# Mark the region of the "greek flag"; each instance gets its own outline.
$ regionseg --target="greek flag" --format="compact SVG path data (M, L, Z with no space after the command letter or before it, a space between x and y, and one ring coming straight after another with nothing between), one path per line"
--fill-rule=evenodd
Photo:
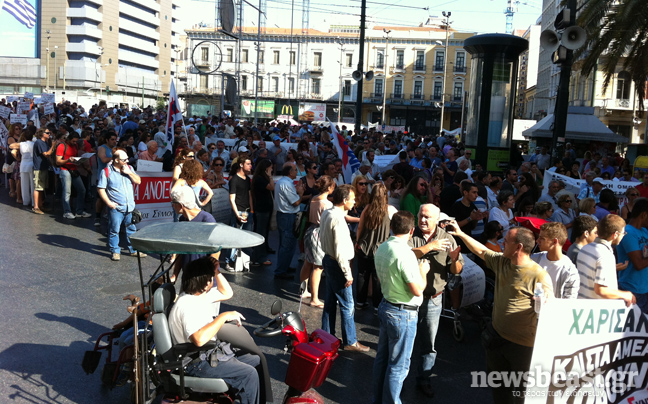
M182 114L179 106L178 99L175 87L173 80L171 80L169 98L169 104L167 113L166 136L166 150L172 150L172 146L174 141L174 128L176 123L181 121L184 127L184 124Z
M36 10L32 5L25 0L4 0L4 2L0 2L2 5L2 9L4 10L17 19L17 20L28 28L32 28L35 26L37 17Z
M338 157L342 160L343 166L343 174L345 183L349 185L352 181L352 176L354 172L358 170L360 166L360 162L355 155L349 146L348 142L344 138L337 130L331 121L327 117L332 133L332 142L337 151Z

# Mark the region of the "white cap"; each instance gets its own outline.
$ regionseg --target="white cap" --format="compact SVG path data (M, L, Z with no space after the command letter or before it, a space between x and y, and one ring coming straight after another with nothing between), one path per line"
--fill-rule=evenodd
M172 202L181 204L183 206L188 209L194 209L197 207L196 202L196 196L192 189L189 187L182 186L177 188L171 192L171 198Z
M243 147L240 147L238 151L239 153L242 152L248 152L248 150L245 146L241 146Z
M601 184L605 184L604 183L605 180L600 177L596 177L593 181L593 183L596 183L597 182Z
M456 218L448 216L446 213L442 212L439 214L439 218L438 220L439 222L444 221L456 220L454 219Z

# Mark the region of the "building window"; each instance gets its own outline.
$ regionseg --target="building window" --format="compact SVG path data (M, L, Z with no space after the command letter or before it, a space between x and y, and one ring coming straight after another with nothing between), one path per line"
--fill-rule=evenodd
M436 81L434 82L433 93L433 99L436 100L441 100L442 96L442 82L440 81Z
M273 52L273 64L279 64L280 62L280 51L276 50L274 51Z
M319 95L321 92L320 84L320 80L319 78L316 78L312 79L312 84L311 89L312 87L312 93L315 94ZM320 55L321 57L321 52Z
M454 83L453 92L453 100L456 101L461 101L463 98L463 82L456 82Z
M394 81L394 93L393 98L402 98L403 90L403 80L398 79Z
M288 79L288 85L289 91L291 94L294 93L295 89L295 79L291 77L289 78Z
M423 50L418 50L417 52L416 50L415 70L424 70L425 68L425 55Z
M290 65L295 65L296 63L296 53L295 51L291 51L289 52L290 58Z
M257 88L258 92L263 92L263 77L258 77L257 82Z
M262 50L260 51L259 52L259 62L260 64L264 64L264 51Z
M322 65L322 53L320 52L315 52L314 55L314 66L317 67L321 67Z
M396 55L396 68L399 69L403 69L404 67L404 50L397 50Z
M243 49L242 52L242 61L243 63L247 63L249 58L249 53L247 49Z
M348 68L352 68L352 54L346 54L345 65Z
M376 62L376 68L380 69L384 68L385 57L384 52L383 50L379 50L377 51Z
M343 95L346 97L350 97L351 95L351 88L352 90L351 80L345 80L344 82L343 91Z
M208 83L208 76L206 75L200 75L200 92L205 92L207 91Z
M207 47L201 47L201 60L204 62L208 62L209 60L209 48Z
M459 72L465 72L466 65L465 62L465 52L457 52L456 57L455 64L456 68L455 70Z
M423 89L423 81L419 80L415 80L417 81L414 81L414 90L413 99L422 99Z
M377 97L382 97L383 95L384 82L383 79L376 79L374 82L374 95Z
M279 90L279 78L277 77L272 77L272 91L274 92L278 92Z
M247 91L248 87L247 86L248 82L248 78L246 75L242 75L241 78L241 90L246 91Z
M226 62L233 62L233 48L229 48L227 49L226 50Z
M630 98L631 79L630 74L626 71L622 71L617 74L617 86L616 99L623 100L629 100Z
M434 70L437 71L441 71L441 73L444 69L444 60L445 60L443 51L437 51L435 54L435 63Z

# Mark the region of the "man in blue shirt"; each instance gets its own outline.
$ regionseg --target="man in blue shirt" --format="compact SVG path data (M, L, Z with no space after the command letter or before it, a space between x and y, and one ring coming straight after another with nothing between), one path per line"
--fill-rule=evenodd
M277 208L277 213L276 217L279 236L279 247L277 255L278 259L275 271L275 278L284 279L292 279L294 276L289 273L293 271L289 267L293 257L296 244L296 240L293 230L294 223L302 201L304 192L303 183L299 181L297 187L294 184L297 174L297 170L296 166L290 163L285 163L282 170L283 177L276 182L275 189L275 200Z
M618 258L619 263L627 263L627 267L618 273L619 289L632 292L636 298L637 304L644 313L648 313L648 273L646 269L648 266L648 228L648 199L638 198L634 204L631 216L628 223L625 228L627 235L621 241L617 248Z
M108 242L111 253L111 259L118 262L120 258L119 236L121 225L125 226L127 247L131 256L137 256L130 243L130 237L136 230L135 226L132 222L132 213L135 207L133 188L133 184L139 185L141 181L140 177L136 174L128 164L128 157L127 152L120 148L113 149L112 162L105 169L100 171L97 186L99 195L109 209L109 229ZM145 256L141 252L139 256Z

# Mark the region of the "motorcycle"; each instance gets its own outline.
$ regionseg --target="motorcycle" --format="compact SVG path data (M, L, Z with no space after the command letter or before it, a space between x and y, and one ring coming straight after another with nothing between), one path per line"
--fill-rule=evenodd
M341 340L320 328L308 335L305 322L301 316L300 311L282 313L282 302L277 300L271 305L271 314L276 317L254 330L256 336L266 338L282 335L287 336L286 349L291 354L285 382L289 387L283 399L283 404L324 404L324 399L314 389L320 386L326 379L333 363L337 358ZM306 288L305 281L300 288L300 296ZM302 303L300 299L300 309Z

